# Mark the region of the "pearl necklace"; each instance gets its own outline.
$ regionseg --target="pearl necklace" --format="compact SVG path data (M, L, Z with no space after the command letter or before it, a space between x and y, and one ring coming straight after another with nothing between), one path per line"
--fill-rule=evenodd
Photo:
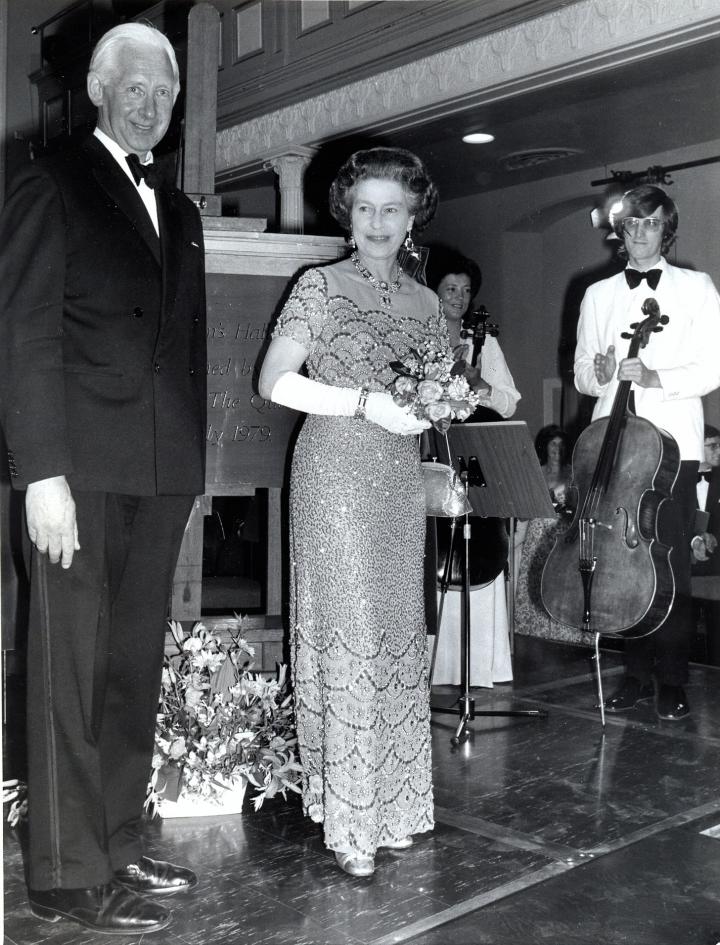
M390 295L397 292L401 285L403 274L402 268L398 264L397 271L397 277L396 281L390 282L381 281L374 277L370 271L361 263L357 252L352 252L351 259L357 271L380 295L380 302L383 307L389 308L392 301Z

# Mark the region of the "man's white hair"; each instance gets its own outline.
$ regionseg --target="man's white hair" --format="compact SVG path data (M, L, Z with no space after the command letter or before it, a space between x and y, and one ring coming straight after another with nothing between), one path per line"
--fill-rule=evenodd
M154 26L133 22L114 27L103 35L93 50L88 72L96 74L103 85L111 81L117 71L117 59L119 51L127 45L135 48L149 47L162 50L169 56L173 74L173 93L176 97L180 87L179 70L174 49L167 37Z

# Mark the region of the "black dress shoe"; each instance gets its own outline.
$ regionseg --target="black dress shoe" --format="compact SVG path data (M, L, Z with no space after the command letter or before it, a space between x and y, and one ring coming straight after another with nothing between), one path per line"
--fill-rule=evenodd
M114 877L115 881L125 887L137 893L149 893L153 895L167 895L189 890L196 886L198 880L196 874L189 869L177 866L165 861L157 861L143 855L139 860L115 872Z
M120 935L140 935L164 929L170 922L171 914L166 908L147 900L127 889L111 883L95 887L74 889L29 890L29 899L31 911L36 917L53 922L65 918L101 933Z
M669 720L678 720L686 716L690 713L690 708L683 688L679 686L661 685L659 689L657 704L657 714L660 719Z
M654 689L652 683L642 685L640 681L633 677L627 676L614 694L605 701L604 706L606 711L613 712L621 712L633 708L640 702L651 700L654 695Z

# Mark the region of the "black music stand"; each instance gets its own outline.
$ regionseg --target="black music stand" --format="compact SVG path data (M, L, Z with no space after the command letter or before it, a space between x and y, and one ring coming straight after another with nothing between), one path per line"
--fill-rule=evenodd
M512 635L513 620L514 519L553 518L555 512L526 423L522 421L496 421L489 423L469 423L452 425L447 434L452 463L464 485L466 495L474 515L510 519L511 539L509 551L510 572L508 617ZM468 738L468 723L478 716L547 717L546 710L475 710L475 701L470 695L471 637L469 559L470 517L465 514L464 536L463 599L461 636L464 654L462 669L462 693L452 706L431 706L431 711L460 715L460 720L452 744L460 744ZM453 552L451 540L443 582L447 580ZM453 539L457 530L452 528Z

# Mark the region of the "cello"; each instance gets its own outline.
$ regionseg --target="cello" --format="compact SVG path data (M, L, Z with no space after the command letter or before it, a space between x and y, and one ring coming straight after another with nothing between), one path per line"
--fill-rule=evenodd
M658 519L662 505L670 499L681 461L675 439L629 409L631 381L620 381L610 415L593 421L581 434L573 451L570 501L576 511L567 529L560 532L546 561L541 578L541 594L544 607L552 618L563 624L598 634L630 638L646 636L660 627L667 617L675 597L675 583L670 561L671 548L663 543L658 532ZM627 357L634 358L647 344L651 334L669 322L652 297L642 304L643 321L632 324L633 334L623 333L622 338L631 338Z

